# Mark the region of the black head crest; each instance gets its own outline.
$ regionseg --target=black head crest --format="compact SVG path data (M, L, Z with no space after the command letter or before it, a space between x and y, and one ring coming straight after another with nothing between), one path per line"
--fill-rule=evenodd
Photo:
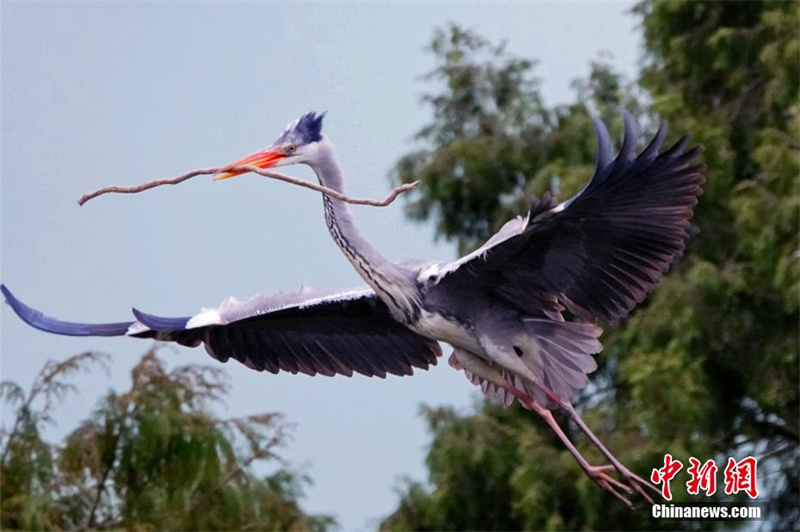
M317 113L312 111L302 116L288 125L286 129L278 140L279 143L284 142L291 142L302 145L313 143L321 140L322 123L326 113Z

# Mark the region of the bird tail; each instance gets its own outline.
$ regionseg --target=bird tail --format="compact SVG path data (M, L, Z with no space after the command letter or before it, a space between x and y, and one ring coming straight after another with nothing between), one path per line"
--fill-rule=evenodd
M6 302L23 321L33 327L46 332L62 335L73 336L102 336L107 337L127 335L130 327L136 322L131 321L125 322L93 324L62 321L46 316L41 312L26 305L16 298L6 286L0 284L0 290L5 298Z
M537 318L523 318L525 328L533 342L527 349L523 349L525 355L521 358L535 376L537 385L524 388L540 404L548 406L553 404L544 391L549 391L562 400L570 401L575 391L584 388L588 383L587 375L597 368L593 355L601 351L602 346L598 339L602 332L600 327L592 323L559 321Z

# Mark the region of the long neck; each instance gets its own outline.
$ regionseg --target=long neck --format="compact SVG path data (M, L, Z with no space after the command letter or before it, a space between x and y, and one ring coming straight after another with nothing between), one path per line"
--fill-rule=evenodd
M386 303L395 319L405 323L412 323L418 319L420 312L420 296L413 272L387 259L367 241L356 227L348 204L323 194L323 202L326 224L333 239L359 274L375 291L378 296ZM324 139L318 147L319 151L314 163L310 165L316 174L320 184L344 194L344 178L332 145Z

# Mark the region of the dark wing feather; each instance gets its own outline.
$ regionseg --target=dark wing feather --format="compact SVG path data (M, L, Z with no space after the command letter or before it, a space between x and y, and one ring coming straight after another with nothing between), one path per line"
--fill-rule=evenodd
M671 148L658 155L667 133L663 124L655 137L637 158L635 151L637 129L632 117L625 115L625 133L620 154L612 161L609 155L611 143L605 126L596 119L599 151L595 176L578 195L557 207L549 198L534 198L528 224L524 231L486 250L480 257L463 263L446 275L439 283L439 289L456 288L467 283L477 283L491 294L511 304L524 314L540 315L544 307L559 302L584 319L600 319L612 322L626 315L654 288L661 276L683 253L693 208L702 191L705 169L692 161L703 151L699 146L684 152L689 137L684 137Z
M0 289L7 303L22 320L29 325L40 330L56 334L71 336L118 336L125 335L128 329L134 322L130 321L126 322L94 324L61 321L44 315L39 311L26 305L14 296L6 286L0 284Z
M206 325L193 326L190 317L176 318L162 318L133 309L137 321L103 324L90 324L67 322L48 317L22 303L4 285L0 287L8 304L29 325L51 333L76 336L130 336L176 342L191 347L204 343L209 354L223 363L232 358L257 371L302 373L310 375L351 375L355 372L368 376L411 375L414 368L426 369L435 364L441 352L437 343L424 338L394 320L385 304L372 292L364 289L336 293L303 291L293 294L259 295L245 302L229 299L218 308L203 311L217 317Z
M434 364L440 352L437 344L420 336L394 320L385 304L374 293L354 299L323 301L309 307L294 307L247 318L226 325L206 327L204 340L211 355L223 361L233 358L255 369L276 373L280 370L298 373L331 375L359 373L366 376L411 375L414 367L425 369Z

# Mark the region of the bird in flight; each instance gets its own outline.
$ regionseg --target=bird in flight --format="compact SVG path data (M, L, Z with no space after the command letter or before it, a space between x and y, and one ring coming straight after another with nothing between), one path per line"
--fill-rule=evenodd
M223 363L232 358L254 370L325 375L403 376L434 365L442 354L440 341L453 347L448 362L488 396L508 406L515 400L544 419L586 473L601 487L630 505L629 495L635 491L652 503L648 490L659 490L624 466L592 432L572 405L573 394L588 385L588 375L597 368L594 356L602 350L599 322L612 323L627 315L655 286L684 250L691 216L705 180L705 168L694 161L703 150L699 145L687 151L688 135L662 152L668 128L663 124L645 149L636 155L638 131L635 121L625 113L623 141L619 153L612 158L612 142L603 121L595 119L598 147L595 175L577 195L560 204L549 194L532 198L529 213L509 221L479 249L453 262L410 261L394 262L383 256L357 229L347 203L323 194L324 219L332 238L366 284L355 289L257 295L248 300L226 299L218 306L187 317L161 317L133 309L134 320L97 325L56 320L22 303L4 286L0 285L7 303L27 324L47 332L75 336L126 336L171 341L191 348L203 344L209 355ZM323 115L311 112L291 122L273 144L226 167L233 168L250 165L264 169L295 164L309 165L323 186L344 193L344 176L331 141L322 133ZM582 456L553 417L552 410L561 410L607 458L609 464L593 466ZM219 181L247 172L228 171L216 176Z

